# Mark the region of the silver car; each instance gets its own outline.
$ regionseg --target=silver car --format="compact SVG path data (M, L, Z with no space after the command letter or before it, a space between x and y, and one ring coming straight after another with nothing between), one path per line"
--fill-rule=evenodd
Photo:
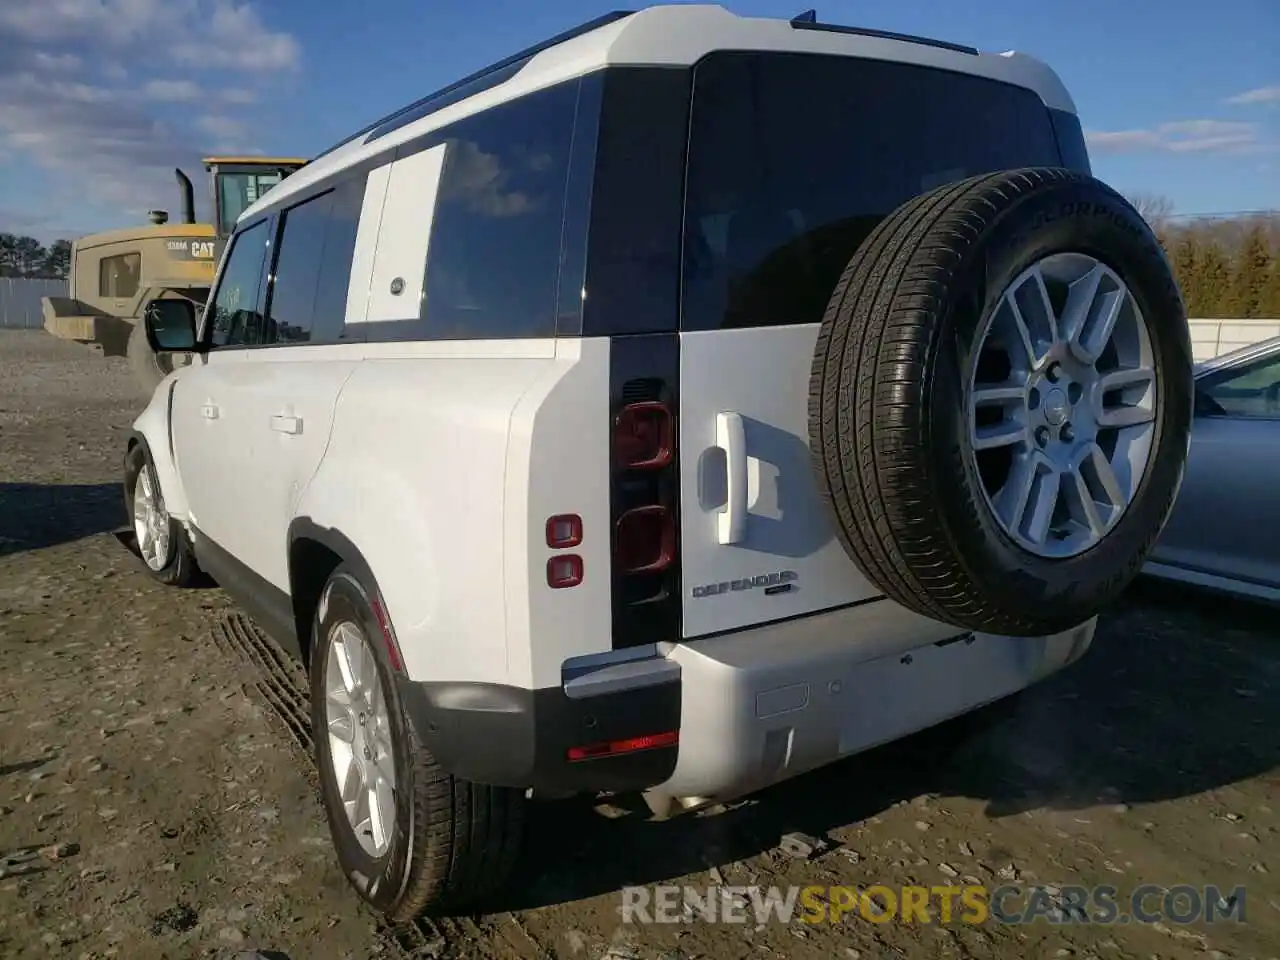
M1143 573L1268 601L1280 601L1280 336L1239 349L1198 365L1195 376L1195 409L1191 445L1184 480L1170 519Z

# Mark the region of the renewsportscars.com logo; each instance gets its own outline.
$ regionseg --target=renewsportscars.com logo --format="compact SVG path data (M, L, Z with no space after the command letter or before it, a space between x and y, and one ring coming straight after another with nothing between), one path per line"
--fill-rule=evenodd
M793 886L789 887L665 885L623 888L621 912L623 923L802 923L814 924L853 921L916 924L1022 924L1041 922L1056 924L1089 924L1245 922L1245 889L1239 885L1225 892L1216 886L1143 884L1124 896L1115 886L1047 885L1022 886L1009 884L991 888L979 885L953 886Z

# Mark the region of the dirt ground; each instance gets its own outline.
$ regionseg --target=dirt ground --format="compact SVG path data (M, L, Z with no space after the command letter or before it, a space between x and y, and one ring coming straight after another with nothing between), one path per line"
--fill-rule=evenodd
M663 823L650 822L629 800L570 802L536 808L525 866L510 895L489 914L389 929L361 906L336 867L309 767L305 696L297 674L215 588L179 592L153 584L113 534L125 521L118 484L123 435L142 404L120 360L106 360L37 332L4 332L0 340L0 957L124 958L234 956L245 950L276 958L418 957L645 960L960 958L1276 958L1280 953L1280 619L1274 611L1143 584L1102 621L1095 646L1081 663L1029 692L996 725L951 724L767 791L741 806ZM619 911L623 885L1007 884L1112 885L1123 899L1140 885L1245 888L1244 922L910 924L849 916L838 924L624 923ZM780 840L796 831L827 843L810 858L788 854Z

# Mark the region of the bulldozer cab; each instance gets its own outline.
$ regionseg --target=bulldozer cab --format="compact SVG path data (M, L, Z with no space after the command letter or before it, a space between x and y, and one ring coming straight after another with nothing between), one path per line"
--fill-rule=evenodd
M148 393L174 363L172 355L156 355L150 348L140 321L156 301L177 298L202 306L208 297L222 252L239 216L267 190L307 163L304 159L243 156L204 157L203 162L213 186L213 223L196 222L193 182L180 170L174 170L181 190L181 222L170 222L167 210L151 210L148 224L85 236L73 242L68 295L41 298L45 329L56 337L97 346L106 356L127 356L140 384Z
M213 183L214 223L219 251L232 231L239 216L265 192L308 162L300 158L279 158L244 156L224 156L220 157L206 157L203 161Z

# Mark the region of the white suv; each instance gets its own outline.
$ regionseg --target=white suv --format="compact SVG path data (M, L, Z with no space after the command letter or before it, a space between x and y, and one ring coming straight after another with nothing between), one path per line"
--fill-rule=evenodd
M360 131L271 190L240 217L201 322L169 300L146 323L153 348L196 355L162 382L128 443L126 485L142 556L161 581L184 584L202 567L309 669L321 786L339 859L359 893L393 918L466 907L501 886L516 856L527 799L603 791L642 791L658 815L731 798L942 721L1022 689L1080 657L1092 640L1095 616L1138 571L1165 521L1182 474L1191 408L1189 339L1181 300L1154 235L1122 197L1092 178L1073 102L1051 69L1027 57L815 22L741 18L714 6L670 6L608 16L493 66Z

